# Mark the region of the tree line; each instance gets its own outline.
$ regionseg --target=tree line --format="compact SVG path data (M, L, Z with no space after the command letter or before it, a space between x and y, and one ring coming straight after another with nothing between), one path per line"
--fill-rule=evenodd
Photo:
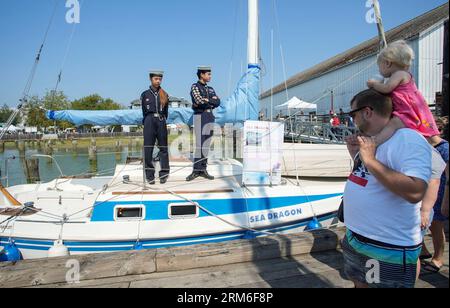
M104 98L97 94L93 94L71 102L62 91L49 91L41 98L37 96L33 96L24 104L21 116L16 119L12 124L15 125L22 123L26 126L31 127L36 127L40 130L50 127L54 127L57 129L64 129L73 127L72 123L61 121L52 121L47 119L46 115L46 111L51 110L57 111L62 110L117 110L124 109L124 106L120 105L109 98ZM5 123L13 111L13 110L6 105L0 109L0 123Z

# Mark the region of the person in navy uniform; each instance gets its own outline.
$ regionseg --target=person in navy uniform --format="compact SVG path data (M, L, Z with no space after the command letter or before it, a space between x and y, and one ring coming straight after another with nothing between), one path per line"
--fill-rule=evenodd
M144 127L144 163L147 182L153 186L155 183L155 169L153 163L153 153L156 141L158 142L159 154L159 158L161 169L159 175L160 183L165 184L168 179L170 171L168 148L168 136L167 125L169 96L161 87L164 72L155 70L150 72L150 78L151 84L150 88L141 94L141 101L144 120L143 119Z
M211 67L200 66L197 73L198 78L198 82L192 85L191 90L191 95L194 113L194 127L196 139L196 147L193 170L192 174L185 180L192 181L199 177L203 177L209 180L214 180L214 177L207 172L207 159L214 130L212 125L215 121L213 110L220 106L221 102L214 89L207 84L212 80Z

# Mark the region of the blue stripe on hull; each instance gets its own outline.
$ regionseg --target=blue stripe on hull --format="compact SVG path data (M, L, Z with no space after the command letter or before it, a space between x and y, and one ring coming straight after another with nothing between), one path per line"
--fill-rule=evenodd
M223 215L238 214L248 212L248 213L304 204L342 196L342 194L329 194L327 195L303 196L264 198L257 198L217 199L211 200L207 199L197 200L192 200L217 215ZM146 216L145 220L165 220L169 219L168 214L168 204L179 203L184 203L187 201L134 201L132 202L99 202L93 211L91 221L94 222L103 222L114 221L114 208L118 205L131 205L144 204L146 207ZM208 217L210 215L202 210L200 210L199 217Z
M143 240L140 242L145 249L182 246L229 241L234 240L245 239L247 234L245 231L230 233L196 237L159 240ZM68 247L70 252L105 252L126 251L133 250L136 243L135 241L117 242L72 242L68 241L63 243ZM54 243L50 241L37 240L37 241L26 239L14 239L16 246L20 249L43 251L47 251ZM283 232L306 226L310 222L310 218L286 225L262 229L261 231L267 231L275 233ZM336 213L319 216L319 221L325 221L336 217ZM0 246L8 244L9 239L5 238L0 238ZM266 234L260 233L255 236L263 236ZM104 247L97 247L99 246L106 246Z

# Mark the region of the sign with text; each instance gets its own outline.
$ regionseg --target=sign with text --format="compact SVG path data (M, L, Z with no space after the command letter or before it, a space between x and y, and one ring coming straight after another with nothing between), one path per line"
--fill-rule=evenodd
M279 185L281 182L282 168L282 150L284 139L284 123L272 122L246 121L244 128L244 134L243 141L244 155L243 185Z

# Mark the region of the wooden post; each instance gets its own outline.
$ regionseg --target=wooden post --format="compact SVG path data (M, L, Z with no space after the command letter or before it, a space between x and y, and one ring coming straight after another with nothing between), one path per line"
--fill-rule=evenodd
M5 142L1 141L0 142L0 153L4 153L5 149Z
M96 161L97 159L97 147L92 145L88 148L88 152L89 160L92 161Z
M90 171L93 175L94 174L98 172L98 164L97 160L90 160L89 163L90 167Z
M19 152L25 152L25 141L21 140L20 139L17 143L17 145Z
M39 182L40 182L39 164L39 160L36 158L33 158L25 160L25 166L27 181L29 184L33 184Z
M95 173L98 171L97 154L97 147L92 145L88 148L88 154L90 166L90 169L91 173Z
M45 155L52 156L53 154L53 148L50 141L49 141L45 144L44 153ZM52 164L53 162L53 160L52 159L48 159L47 162L48 164Z
M119 139L118 141L117 139L115 147L115 153L116 151L115 155L116 161L120 161L122 156L122 143Z

